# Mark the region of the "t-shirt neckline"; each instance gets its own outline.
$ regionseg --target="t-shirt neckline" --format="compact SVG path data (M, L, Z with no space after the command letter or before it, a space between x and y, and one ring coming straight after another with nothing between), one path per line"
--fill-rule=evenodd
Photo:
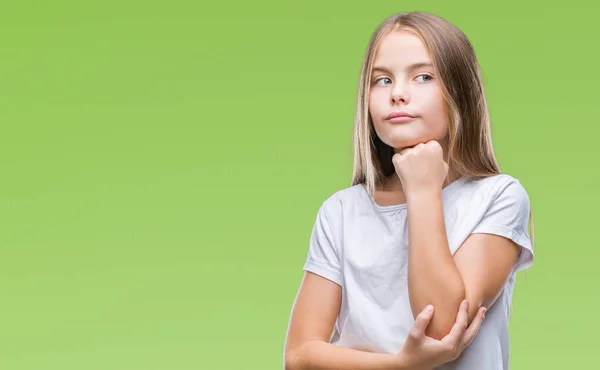
M380 211L393 211L407 208L407 203L396 204L383 206L378 204L368 192L365 185L361 183L361 187L370 201L374 208ZM442 190L442 197L450 190L454 187L465 181L465 177L462 177L445 186Z

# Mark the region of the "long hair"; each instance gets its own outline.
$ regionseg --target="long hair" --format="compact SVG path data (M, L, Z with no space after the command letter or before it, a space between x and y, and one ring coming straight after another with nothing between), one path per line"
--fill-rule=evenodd
M383 185L386 178L395 172L392 160L394 149L380 140L375 131L369 112L369 103L371 72L377 48L384 37L393 31L404 30L411 31L421 38L432 59L432 63L439 78L442 93L448 112L448 154L449 178L459 178L478 179L496 175L501 173L493 148L489 115L479 64L474 49L464 33L446 20L431 14L422 12L398 13L385 19L371 36L361 67L354 124L353 142L354 158L351 186L363 184L370 195ZM533 217L530 212L531 239L533 244Z

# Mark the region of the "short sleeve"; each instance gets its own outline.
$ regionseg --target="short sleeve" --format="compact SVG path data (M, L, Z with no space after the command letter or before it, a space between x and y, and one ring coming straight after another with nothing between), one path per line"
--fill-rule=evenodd
M306 261L303 269L321 276L336 283L341 286L342 284L342 278L339 255L336 247L333 233L330 224L329 216L326 210L326 205L324 202L319 210L311 233L308 253Z
M533 248L528 231L528 227L530 215L530 202L527 192L517 179L502 188L481 220L471 233L480 233L493 234L505 237L511 240L521 247L521 251L513 270L515 273L522 270L527 269L533 265L534 259Z

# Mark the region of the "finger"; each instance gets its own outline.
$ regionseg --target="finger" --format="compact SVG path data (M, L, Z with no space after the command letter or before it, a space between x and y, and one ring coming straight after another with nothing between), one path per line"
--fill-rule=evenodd
M401 149L398 154L400 155L404 155L413 148L403 148L405 149Z
M402 155L399 153L395 153L392 158L392 163L395 165L393 166L398 166L400 162Z
M432 139L425 143L427 146L440 147L441 147L440 143L438 143L440 142L434 139Z
M476 316L471 322L468 327L465 331L460 344L461 348L467 347L470 343L475 337L479 330L483 321L485 314L486 308L482 306L478 311Z
M420 312L416 318L410 333L413 337L417 338L421 338L425 336L425 332L432 318L434 309L432 305L428 305L424 310Z
M467 327L468 321L468 300L463 300L460 306L457 314L457 318L455 323L451 329L450 333L441 340L447 342L454 344L458 344L459 341Z

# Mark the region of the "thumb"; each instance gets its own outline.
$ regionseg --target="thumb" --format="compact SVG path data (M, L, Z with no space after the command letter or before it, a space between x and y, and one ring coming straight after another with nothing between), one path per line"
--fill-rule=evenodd
M416 318L411 330L413 335L420 337L424 336L427 328L432 318L434 309L433 305L428 305Z

